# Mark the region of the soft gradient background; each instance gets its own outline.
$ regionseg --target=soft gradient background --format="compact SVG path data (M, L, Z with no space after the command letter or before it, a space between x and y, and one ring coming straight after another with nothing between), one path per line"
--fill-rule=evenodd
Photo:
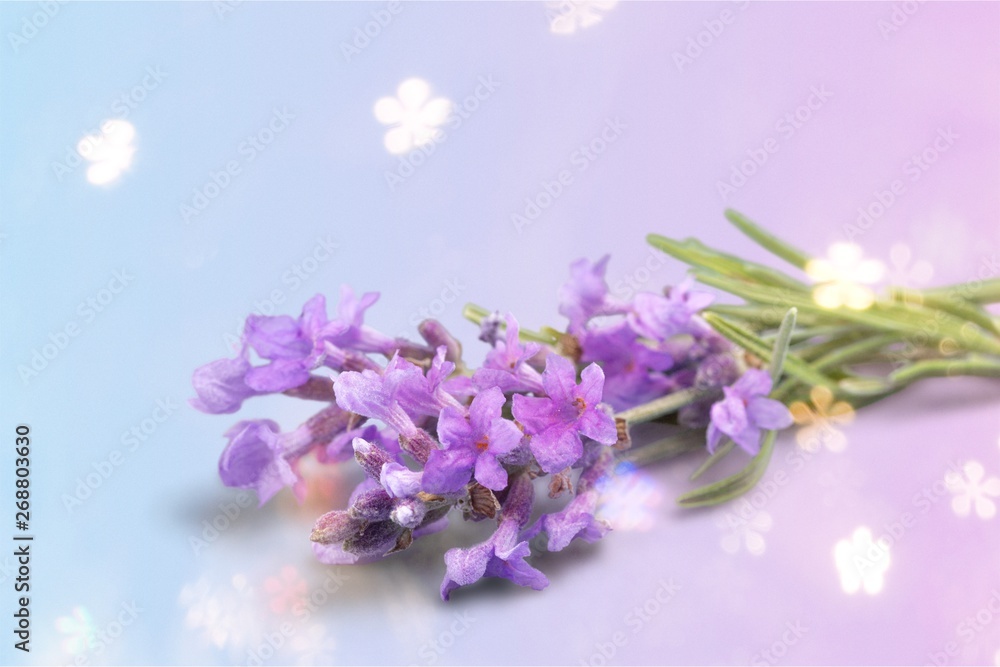
M246 314L272 308L292 314L317 290L335 297L340 283L383 292L369 322L390 333L410 332L425 308L466 339L473 361L484 353L460 315L463 301L515 311L526 326L558 325L556 291L573 259L612 253L608 281L623 296L630 280L653 290L682 278L682 266L652 261L642 238L651 231L702 241L761 260L766 256L723 221L722 209L732 205L817 255L852 234L846 227L898 178L905 190L856 242L904 282L940 284L995 275L1000 242L1000 6L992 3L622 3L592 7L600 22L555 35L549 23L581 8L522 3L405 3L358 54L343 51L386 4L8 3L0 4L0 205L2 209L2 540L13 534L13 427L32 427L32 653L12 650L13 557L0 555L3 664L133 664L295 662L442 664L794 663L994 664L1000 661L1000 517L956 514L944 477L974 460L986 471L977 497L991 502L985 479L1000 477L1000 387L986 380L933 381L862 412L844 431L847 447L803 458L792 432L782 436L772 470L788 473L758 503L750 524L728 520L740 505L687 513L673 507L697 456L626 478L608 515L618 529L602 543L536 559L553 583L544 593L493 584L438 600L444 548L482 539L484 526L460 526L382 564L338 571L314 563L307 537L313 518L344 501L355 471L317 474L304 508L285 492L262 509L217 481L216 462L233 416L211 417L186 407L193 368L227 354ZM372 106L412 75L428 81L434 94L460 103L491 77L497 85L402 183L386 183L401 159L388 154ZM79 140L125 108L115 102L143 83L148 67L163 74L126 116L136 129L133 165L108 187L89 184L85 165L59 170ZM916 518L893 543L880 593L845 593L833 553L860 526L888 534L907 512ZM564 169L574 180L530 225L518 230L510 218ZM780 149L725 201L717 184L770 137ZM242 172L186 225L179 210L231 159ZM241 416L269 416L291 429L310 407L271 399L250 401ZM295 116L250 163L239 146L267 125L277 108ZM623 127L616 140L582 172L573 156L611 121ZM70 323L80 328L36 376L18 372ZM733 20L682 68L674 58L726 11ZM815 91L827 97L790 136L776 125ZM66 501L117 449L123 458L81 504ZM133 278L90 320L79 304L100 296L118 270ZM955 138L915 180L907 162L931 146L941 131ZM304 279L290 279L320 240L338 247ZM132 451L122 437L145 422L148 435ZM312 596L308 619L288 612L294 600ZM150 422L159 401L177 406L162 423ZM204 526L214 520L229 527L214 537Z

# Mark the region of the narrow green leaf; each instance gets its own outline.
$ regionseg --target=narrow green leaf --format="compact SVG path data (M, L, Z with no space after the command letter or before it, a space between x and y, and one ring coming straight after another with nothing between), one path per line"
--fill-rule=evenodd
M734 449L735 443L730 439L727 436L717 449L693 472L689 478L692 482L696 480L707 471L726 456Z
M655 234L649 234L646 239L651 245L688 264L710 270L734 279L800 291L804 292L810 289L806 284L770 267L748 261L706 246L699 241L691 238L679 241Z
M729 304L716 304L707 308L704 312L712 312L730 319L737 319L760 328L767 328L779 326L787 309L783 309L779 307L770 305L748 304L733 305ZM832 326L836 324L835 320L828 318L821 320L814 315L799 312L797 321L801 326L815 327L828 325Z
M908 306L878 301L865 311L842 308L831 311L818 306L809 297L794 293L790 290L776 290L729 279L716 274L695 270L694 274L699 281L753 302L798 308L802 312L815 314L834 313L837 318L858 323L878 330L898 332L914 338L940 340L951 338L967 350L1000 355L1000 339L989 335L978 326L961 320L944 312L913 305Z
M890 298L904 304L922 304L946 312L964 320L970 321L995 334L1000 334L1000 325L984 310L975 303L956 296L952 298L947 298L941 295L925 294L917 290L898 287L890 287L889 292Z
M772 348L764 341L750 332L712 313L704 313L703 317L719 334L766 362L770 363L772 356ZM802 361L792 353L788 353L785 358L784 369L787 373L810 385L823 385L835 392L837 384L831 379L813 369L810 365Z
M688 452L703 449L705 445L704 431L687 430L684 432L663 438L642 446L627 450L619 455L619 460L630 463L636 466L642 466L660 460L672 458Z
M776 384L780 378L783 368L787 356L791 338L795 326L797 315L797 309L793 307L785 315L779 328L769 367L769 371L773 383Z
M905 386L919 379L931 377L947 377L961 375L968 375L986 377L1000 378L1000 360L976 355L972 355L968 357L955 359L938 359L915 362L890 374L889 378L895 385Z
M523 342L535 342L554 346L559 341L553 336L523 328L519 328L519 339ZM477 325L481 325L485 318L489 316L492 312L479 305L471 303L467 303L463 308L463 317ZM501 330L506 330L506 323L501 321L500 326Z
M726 209L725 216L734 226L760 245L775 255L800 269L804 269L811 258L806 253L779 239L756 224L740 213L732 209Z
M630 424L644 423L675 412L687 405L698 400L704 392L691 388L674 392L648 402L615 414L616 419L621 419Z
M771 457L776 437L776 431L768 431L764 436L760 451L755 455L744 469L737 473L717 482L710 484L680 496L677 501L680 506L690 508L718 504L739 496L754 487L761 477L766 469Z
M780 326L772 352L769 370L773 383L777 385L782 374L784 364L787 357L789 344L795 327L797 312L793 307L785 315ZM695 480L731 452L735 444L727 437L718 449L691 475L690 480Z
M951 299L964 299L975 303L984 304L1000 303L1000 278L993 278L973 283L963 283L925 290L921 293L927 296Z

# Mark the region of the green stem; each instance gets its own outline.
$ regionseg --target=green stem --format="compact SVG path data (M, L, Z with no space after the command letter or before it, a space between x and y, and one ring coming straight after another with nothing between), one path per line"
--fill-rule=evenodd
M629 424L644 423L675 412L687 405L697 400L703 396L703 391L692 389L684 389L661 397L616 414L614 418L626 421Z
M987 304L1000 303L1000 278L993 278L977 283L962 283L925 290L921 292L925 296L953 299L960 298L974 303Z
M725 215L728 220L741 231L760 245L778 257L798 268L804 270L811 258L806 253L779 239L756 224L740 213L732 209L726 209Z
M675 457L687 452L704 449L705 443L704 432L700 430L687 430L679 434L673 435L627 451L618 456L620 460L636 466L642 466L656 461Z
M888 376L891 382L901 388L919 379L931 377L948 377L961 375L1000 378L1000 360L971 354L969 357L954 359L940 359L916 362L896 371Z
M795 327L797 316L797 309L791 307L784 317L778 331L769 366L769 372L772 379L772 383L776 384L779 380L788 355L788 350L792 334Z
M739 496L752 488L760 479L767 467L772 453L777 433L769 430L765 435L759 452L743 470L731 476L683 495L677 499L678 504L684 507L691 508L718 504Z
M713 271L730 278L775 287L781 287L801 292L808 292L810 287L788 275L767 266L744 260L709 247L694 239L689 238L679 241L656 234L648 234L647 242L666 253L690 265Z
M711 313L705 313L704 318L716 331L738 346L767 362L772 359L772 348L766 343L748 331L731 322ZM785 369L788 374L796 377L805 382L813 385L817 384L826 386L832 390L836 390L836 383L831 379L818 372L793 354L788 354L785 359Z
M888 291L890 296L893 300L905 303L912 303L923 304L951 314L962 319L978 324L982 328L995 334L1000 334L1000 324L975 303L961 298L956 295L946 297L942 295L922 293L918 290L896 287L890 287Z
M693 472L689 478L691 481L695 481L707 471L731 452L735 448L735 444L731 439L727 438L724 442Z
M786 290L779 294L774 290L736 281L717 275L695 270L694 274L702 283L721 289L748 300L760 303L769 303L787 308L793 306L806 313L820 314L834 312L838 318L883 331L893 331L915 338L922 337L939 341L949 337L968 350L1000 355L1000 339L988 335L979 327L943 312L918 306L904 306L889 302L877 302L864 311L842 308L831 311L818 306L810 299Z
M800 343L821 337L839 336L845 334L853 333L857 331L857 327L852 325L822 325L824 326L802 327L798 328L793 334L791 340L792 344ZM777 331L760 336L763 340L768 341L775 339L777 335Z
M481 325L485 318L493 313L478 304L468 303L463 307L463 317L477 325ZM519 339L523 342L535 342L553 346L558 342L555 337L527 329L520 328L519 333ZM506 326L505 322L501 322L500 327L506 331Z

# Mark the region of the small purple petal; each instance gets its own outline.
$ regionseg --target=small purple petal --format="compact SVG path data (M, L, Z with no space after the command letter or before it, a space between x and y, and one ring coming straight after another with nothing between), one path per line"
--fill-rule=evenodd
M383 464L379 481L392 498L408 498L416 495L420 490L422 473L413 471L398 463L391 461Z
M440 442L447 447L454 447L469 446L474 436L472 427L464 412L460 408L446 407L440 414L437 431Z
M755 396L767 395L772 390L772 380L770 374L765 371L758 369L752 368L747 370L744 374L732 387L732 391L737 395L745 400Z
M469 482L476 459L475 451L462 448L458 449L443 450L437 449L431 452L424 469L422 483L425 491L437 494L458 492Z
M576 388L576 374L574 365L568 359L557 354L551 354L546 357L546 366L542 376L543 386L548 397L556 403L573 402L573 392ZM601 379L603 382L603 375L601 371Z
M748 419L744 403L739 398L729 395L725 399L714 404L711 410L711 420L723 432L731 436L748 427Z
M246 357L245 347L236 359L222 359L211 362L195 370L191 381L198 396L190 401L191 405L200 411L211 414L225 414L237 412L245 399L259 394L245 383L245 376L251 367Z
M789 427L792 423L792 417L787 407L779 401L770 398L758 397L749 401L747 405L747 413L750 420L759 427L770 430L779 430Z
M588 406L597 404L602 400L602 396L605 377L603 370L596 364L592 363L581 371L581 382L575 391L575 395L583 399Z
M499 388L493 387L480 392L473 400L469 408L469 420L473 434L488 433L490 424L495 420L500 419L502 409L507 400Z
M249 345L262 357L268 359L298 359L307 356L312 348L312 342L304 335L297 321L289 315L271 317L255 315L251 315L246 322L244 334Z
M275 393L298 387L306 383L310 377L309 368L299 359L280 359L263 366L251 369L246 375L246 384L256 391L264 393Z
M578 428L582 434L605 445L615 445L618 439L617 427L614 418L606 412L601 406L597 405L585 411L578 421Z
M496 456L503 456L513 451L523 441L523 433L512 421L497 418L489 427L489 441L488 452Z
M283 487L295 485L299 478L288 461L284 457L278 442L279 427L275 422L268 420L238 422L225 435L231 439L220 458L219 465L220 478L226 486L241 488L252 488L257 492L261 506Z
M756 455L760 450L761 430L753 425L739 431L731 436L736 443L749 454Z
M526 396L519 394L514 394L512 401L512 412L515 419L525 427L527 433L536 433L545 430L550 424L553 417L553 402L548 398Z
M573 464L583 454L583 447L579 436L573 428L562 425L556 425L530 437L529 443L532 453L544 472L555 473Z
M507 486L508 478L507 472L492 454L486 453L480 455L476 461L475 468L475 478L477 482L490 489L497 491L504 489Z

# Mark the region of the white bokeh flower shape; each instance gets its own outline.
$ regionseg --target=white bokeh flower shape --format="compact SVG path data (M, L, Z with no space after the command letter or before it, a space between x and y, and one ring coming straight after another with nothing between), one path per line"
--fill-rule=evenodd
M819 284L813 289L813 299L820 307L833 309L843 306L857 310L863 310L871 306L875 300L874 292L867 286L879 282L885 273L885 266L877 260L863 258L862 249L855 244L839 242L829 248L827 258L810 259L805 268L806 273Z
M601 22L605 14L617 5L617 0L557 0L546 2L547 13L551 33L564 35L573 34L578 30L588 28Z
M973 512L982 519L992 519L997 513L996 504L992 498L1000 497L1000 478L994 477L986 478L984 466L976 461L968 461L963 466L961 474L952 470L945 478L946 487L953 495L951 506L956 515L963 517L969 516Z
M443 131L438 128L446 122L452 111L453 106L451 101L443 97L431 98L430 86L425 80L416 77L407 79L400 84L395 97L389 96L378 99L374 107L374 115L380 123L392 126L385 134L384 145L390 154L401 155L437 140Z
M658 514L657 509L662 505L664 497L660 488L647 473L630 466L627 470L614 475L603 490L599 507L601 517L610 523L614 531L649 531L654 527Z
M88 168L86 174L87 180L93 185L107 185L115 181L130 167L136 149L132 144L136 133L133 125L125 120L115 119L103 122L98 134L85 136L77 143L77 151L83 158L92 163Z
M256 595L243 574L237 574L232 577L230 584L215 585L206 577L183 587L178 598L180 605L186 608L185 623L189 628L201 631L205 639L219 648L226 648L238 655L250 642L259 637L264 630L256 611Z
M863 589L868 595L875 595L882 590L884 583L884 575L890 564L889 546L875 541L869 528L862 526L855 530L851 538L839 541L834 548L835 563L840 575L842 589L849 594L854 594Z
M93 618L86 608L82 606L75 606L69 615L57 617L55 621L55 627L64 636L61 643L62 648L68 653L75 655L84 653L94 645L96 637L96 628Z
M891 284L903 287L918 288L928 285L933 277L934 273L933 265L928 261L921 259L914 261L912 249L907 244L898 243L891 246L889 258L891 266L888 277Z
M754 507L744 500L745 504L741 509L740 515L728 511L718 523L722 527L730 530L722 537L721 544L723 550L730 554L737 554L743 545L751 555L762 555L766 549L766 542L763 534L771 529L773 522L772 518L767 512L753 508Z
M331 657L336 647L336 643L333 637L329 636L326 628L321 624L314 624L296 633L291 642L291 647L298 655L297 665L320 665L331 664Z

